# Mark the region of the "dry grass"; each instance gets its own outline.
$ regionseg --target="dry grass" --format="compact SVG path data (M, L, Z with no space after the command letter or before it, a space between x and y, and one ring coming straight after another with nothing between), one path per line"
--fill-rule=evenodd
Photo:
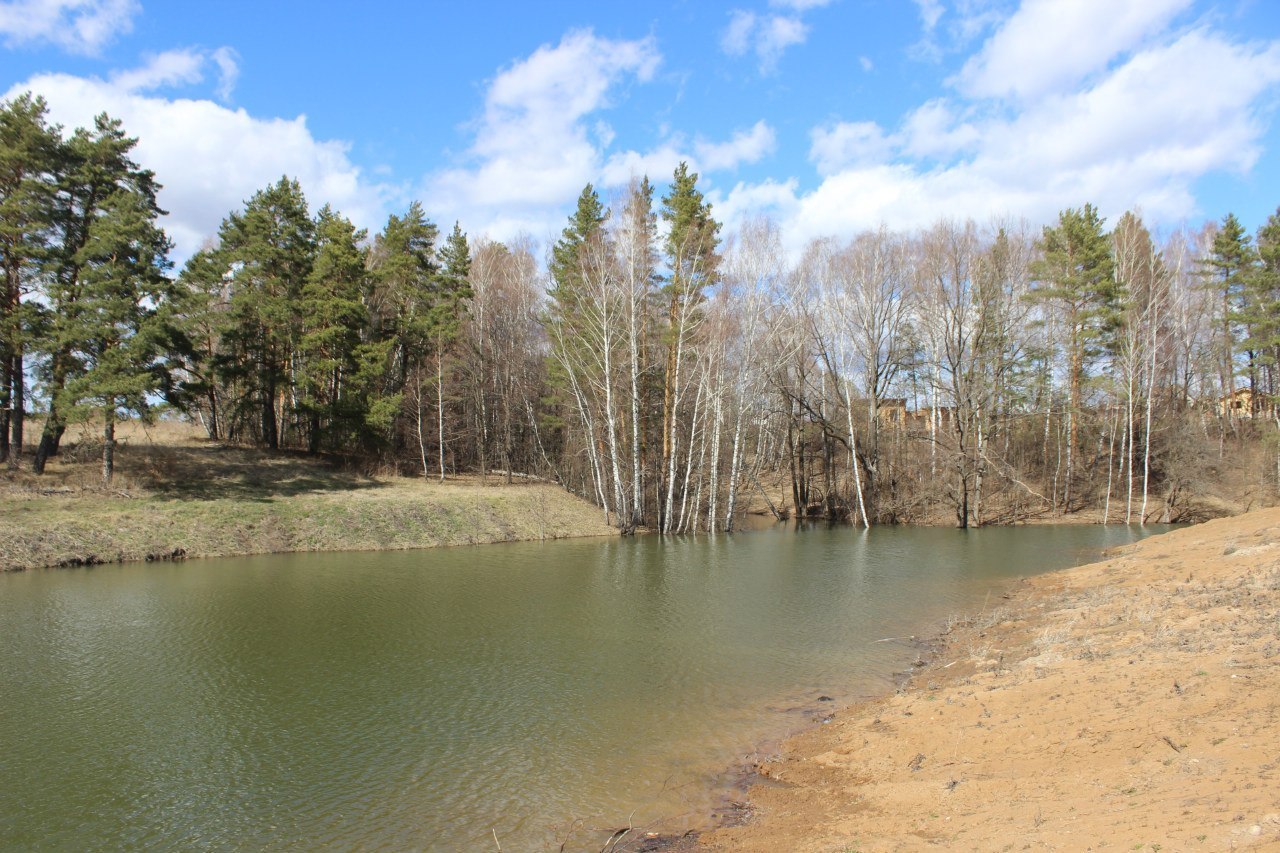
M122 427L116 477L110 489L101 488L97 444L92 436L70 436L66 448L41 477L22 471L4 473L0 487L0 570L134 560L318 550L381 550L609 534L598 510L549 483L490 485L470 477L442 483L414 478L367 476L339 460L230 447L203 441L189 424L165 423L147 429L134 423Z

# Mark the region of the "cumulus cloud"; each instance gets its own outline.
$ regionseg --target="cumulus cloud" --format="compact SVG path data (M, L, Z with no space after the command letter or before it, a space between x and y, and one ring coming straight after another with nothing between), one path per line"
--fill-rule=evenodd
M916 158L931 158L946 160L972 149L982 140L981 130L958 114L955 106L946 100L939 98L927 102L909 113L905 119L897 139L902 151L906 154Z
M634 178L646 176L660 180L671 174L680 162L686 162L692 172L700 173L732 171L745 164L756 163L774 152L776 145L776 133L768 123L761 120L750 128L734 131L728 140L718 142L700 137L690 143L679 135L669 137L647 152L631 150L618 151L609 156L600 172L600 184L606 187L624 187Z
M0 36L7 45L52 44L73 53L94 55L118 34L130 32L134 18L142 8L137 0L10 0L0 3Z
M602 158L598 147L612 132L601 133L601 124L587 121L593 114L610 106L615 88L625 80L647 81L654 75L661 58L652 39L616 40L599 37L587 29L569 33L556 45L542 45L533 54L500 72L491 82L472 145L463 164L429 175L425 194L430 210L452 217L462 214L470 221L488 223L492 234L504 237L520 230L539 229L548 209L556 209L599 173Z
M163 187L158 202L170 213L162 223L175 242L175 260L181 262L216 233L220 220L258 190L286 174L298 178L313 207L329 202L364 227L380 227L388 188L371 184L349 160L345 142L317 140L308 129L305 117L260 119L205 99L170 99L151 92L159 86L193 81L192 65L177 52L158 56L139 69L119 73L106 80L61 74L41 74L11 88L3 97L7 99L29 90L47 99L52 120L68 128L92 125L93 117L103 111L122 121L126 132L139 140L134 156L140 164L155 171Z
M699 168L710 171L734 169L742 163L756 163L775 149L776 139L774 130L762 119L748 130L735 132L728 141L717 143L701 140L694 144L695 159Z
M953 81L968 97L1014 97L1026 100L1073 87L1088 75L1105 67L1112 59L1140 43L1146 36L1163 31L1172 19L1191 5L1192 0L1146 0L1140 3L1117 3L1112 0L1073 0L1067 4L1055 0L1028 0L996 30L978 53L967 62Z
M631 150L617 152L610 156L599 173L602 185L608 187L624 187L633 178L642 176L663 177L672 174L679 163L691 159L687 151L674 141L668 140L646 152ZM699 170L695 164L694 171Z
M610 150L616 133L600 114L615 106L627 84L652 80L662 59L652 39L625 41L602 38L589 31L573 31L555 45L546 45L500 72L490 83L481 117L474 126L474 139L461 164L427 175L422 195L430 213L439 217L461 217L471 230L502 240L524 232L546 237L550 223L560 223L565 211L588 182L604 189L624 187L634 176L669 176L679 162L686 160L694 171L727 171L765 158L776 146L775 130L762 120L722 141L666 133L650 150Z
M756 57L762 74L772 73L787 48L805 42L809 31L808 27L800 18L792 15L758 15L753 12L739 9L732 11L729 24L722 36L721 47L726 54L733 56L742 56L752 52ZM789 4L799 10L809 6Z
M815 128L811 134L812 143L809 156L821 175L829 175L850 167L880 161L892 153L893 145L879 124L865 121L861 122L839 122L831 125Z
M1111 218L1136 205L1155 221L1176 221L1195 214L1194 182L1213 172L1249 170L1260 156L1265 112L1280 85L1280 42L1243 44L1204 28L1152 37L1148 24L1133 30L1141 45L1117 48L1126 56L1103 71L1095 66L1087 83L1069 87L1057 76L1056 90L1030 102L1009 102L994 91L989 99L936 98L907 113L892 130L872 122L837 122L814 129L810 157L823 180L807 193L790 184L739 184L722 199L721 211L771 209L780 217L792 248L810 237L850 232L886 223L905 228L924 226L943 216L984 218L1011 214L1049 222L1061 208L1094 202Z
M203 67L207 58L202 52L187 49L168 51L149 58L145 64L137 68L117 72L111 75L110 82L115 87L128 92L137 92L197 83L203 79Z

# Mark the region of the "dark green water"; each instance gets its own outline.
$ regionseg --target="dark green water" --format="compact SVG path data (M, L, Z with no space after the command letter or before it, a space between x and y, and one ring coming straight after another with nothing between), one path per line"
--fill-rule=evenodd
M0 846L79 850L133 848L495 850L493 832L506 850L601 848L601 830L634 823L678 828L703 822L728 767L765 740L798 727L831 705L816 702L824 694L842 702L882 690L918 654L910 644L875 640L931 632L950 614L978 611L1013 578L1081 562L1104 548L1142 537L1137 528L1074 526L985 529L772 530L712 539L591 540L370 554L318 554L24 573L0 578Z

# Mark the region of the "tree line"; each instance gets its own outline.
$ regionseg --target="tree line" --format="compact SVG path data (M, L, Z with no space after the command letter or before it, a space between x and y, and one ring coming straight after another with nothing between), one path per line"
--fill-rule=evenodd
M1227 463L1243 447L1274 462L1274 475L1254 471L1260 489L1280 486L1276 404L1280 340L1280 210L1252 237L1234 217L1156 239L1134 211L1110 229L1091 205L1066 210L1049 226L945 220L912 234L883 229L813 241L795 258L785 251L776 224L757 218L726 234L686 164L679 165L662 195L645 177L608 199L589 184L544 261L532 240L470 240L457 224L444 236L416 201L371 237L329 206L312 213L298 183L288 177L255 193L175 275L156 202L157 179L130 159L135 142L108 116L68 134L49 124L42 100L22 95L0 108L0 256L6 277L0 311L0 460L22 465L28 412L45 415L29 466L40 473L72 422L101 424L104 478L111 479L114 424L123 416L151 417L160 400L202 424L211 439L270 448L345 454L370 464L442 478L456 471L551 478L596 502L619 529L730 530L746 502L761 501L776 515L817 515L866 525L948 517L962 527L1097 507L1108 521L1175 518L1186 512L1210 456Z

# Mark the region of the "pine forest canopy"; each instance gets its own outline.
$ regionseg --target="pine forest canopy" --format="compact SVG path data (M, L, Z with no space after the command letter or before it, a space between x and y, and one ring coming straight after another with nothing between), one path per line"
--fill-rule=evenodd
M122 417L152 418L164 406L198 421L214 441L352 455L371 465L445 478L456 471L549 477L596 502L619 529L729 530L747 500L761 497L776 514L815 514L868 524L950 517L961 527L1096 507L1109 520L1188 514L1212 459L1271 459L1275 474L1255 473L1261 487L1280 487L1276 405L1280 379L1280 210L1253 236L1234 218L1156 239L1133 211L1110 228L1092 205L1067 209L1038 232L1021 223L941 222L917 234L880 230L813 241L793 263L770 220L749 220L726 232L687 164L678 165L664 194L644 177L609 199L588 184L543 265L532 240L469 239L457 222L444 234L416 201L372 236L328 205L313 213L297 181L285 176L227 214L214 240L174 273L156 199L157 177L132 160L135 141L108 115L70 133L48 123L45 102L27 94L0 107L0 264L0 460L41 473L72 423L100 424L104 479L112 478L115 422ZM25 424L33 411L42 415L35 447Z

